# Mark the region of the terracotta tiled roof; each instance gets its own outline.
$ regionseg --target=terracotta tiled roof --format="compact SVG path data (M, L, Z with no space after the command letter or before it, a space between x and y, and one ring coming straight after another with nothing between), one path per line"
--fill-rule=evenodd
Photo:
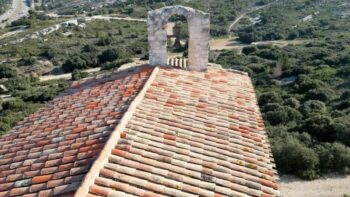
M7 135L0 138L0 196L23 194L41 194L45 196L56 194L74 194L78 196L106 196L110 197L139 196L206 196L210 197L231 196L279 196L277 185L277 176L260 112L256 102L256 98L250 78L246 75L217 68L209 68L207 72L191 72L173 68L143 67L131 73L114 75L114 79L101 79L79 85L63 96L54 100L46 107L20 123Z
M73 193L79 186L94 160L98 156L109 136L134 97L143 86L152 69L144 67L131 73L120 73L109 77L97 79L81 84L76 84L63 95L49 103L48 105L19 123L12 131L0 138L0 196L12 196L29 194L25 196L39 196L62 195L66 196Z

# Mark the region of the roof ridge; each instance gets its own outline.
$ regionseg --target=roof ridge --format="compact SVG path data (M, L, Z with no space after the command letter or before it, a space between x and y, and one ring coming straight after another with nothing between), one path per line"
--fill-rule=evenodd
M159 71L159 67L157 65L153 70L150 76L142 89L130 104L127 110L123 115L119 123L114 130L110 135L108 140L104 146L97 159L95 160L90 169L81 183L74 196L78 197L87 195L89 191L89 187L93 184L95 180L98 176L100 171L104 166L104 165L108 160L108 155L110 155L112 150L119 140L121 132L122 132L135 111L137 106L140 104L149 88L157 75Z

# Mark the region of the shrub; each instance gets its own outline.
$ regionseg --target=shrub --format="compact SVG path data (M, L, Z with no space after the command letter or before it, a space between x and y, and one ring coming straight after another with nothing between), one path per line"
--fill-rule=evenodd
M72 80L79 80L83 78L85 78L89 76L89 73L81 71L77 69L73 71L72 74Z
M292 121L297 121L301 120L302 116L299 111L293 108L287 106L279 107L273 111L268 111L265 115L267 121L272 125L285 124Z
M76 69L84 69L88 68L87 65L86 61L79 56L75 55L74 56L66 60L62 66L62 69L66 72L71 72L75 70Z
M262 58L270 60L277 60L279 56L280 56L278 52L274 50L264 50L260 51L257 55Z
M299 75L296 81L296 83L295 87L299 93L304 93L310 90L314 89L318 89L326 86L322 81L316 79L312 79L307 76L303 75Z
M332 128L333 121L332 118L329 117L324 115L314 115L304 121L303 122L301 128L302 131L309 133L316 138L321 141L332 141L334 137L334 131Z
M294 108L298 108L300 107L300 103L299 100L293 97L289 98L284 101L284 104L290 107Z
M97 67L98 65L98 59L97 54L96 54L92 52L93 53L84 53L80 54L80 58L85 61L86 65L86 67Z
M267 103L267 104L262 107L264 108L261 108L263 113L264 111L265 113L271 111L275 111L280 110L282 106L278 103Z
M15 67L11 65L7 64L2 64L4 63L0 64L0 78L11 78L16 76L17 75L17 71Z
M45 50L42 55L48 59L50 60L56 57L58 52L54 49L50 48L50 49Z
M350 91L348 90L344 92L343 92L340 98L343 100L350 99Z
M43 103L47 101L52 100L56 95L54 91L49 88L45 89L41 88L40 89L29 91L23 92L21 95L21 99L26 102Z
M89 45L84 45L82 49L83 52L97 52L98 50L95 46L91 45L87 44Z
M103 37L105 38L100 38L97 43L97 45L102 46L106 46L111 44L112 42L112 38L108 37Z
M346 77L350 75L350 66L345 67L345 66L341 68L340 68L337 73L337 75L341 76Z
M8 89L14 92L16 92L18 90L25 90L29 88L30 86L30 78L21 76L14 76L16 77L9 78L9 79L5 84Z
M321 101L314 100L310 100L301 105L299 109L302 114L307 117L308 117L313 114L325 114L327 110L326 107L325 103L324 103Z
M334 135L336 135L335 139L340 142L348 146L350 146L350 128L348 127L349 125L342 124L338 123L334 123L336 124L333 124L333 130L337 133Z
M8 124L1 122L0 123L0 136L7 131L9 131L11 128L12 127Z
M263 106L267 104L268 103L282 103L283 101L280 95L275 92L266 92L268 93L263 93L259 98L259 105Z
M298 110L291 107L285 106L282 110L286 112L288 115L288 121L300 121L302 119L302 115Z
M12 100L5 102L2 104L3 110L4 110L21 111L26 108L26 103L19 99L15 99L17 100Z
M108 70L116 68L118 68L124 64L132 62L132 60L130 59L119 59L121 60L117 60L112 62L107 62L102 65L101 69L104 70Z
M246 46L248 47L244 47L242 50L242 53L246 55L250 55L249 54L257 52L258 50L256 46Z
M308 91L305 96L305 99L310 100L317 100L321 101L326 102L330 101L334 96L335 92L328 88L319 88L317 89L313 89Z
M37 60L35 57L27 57L29 58L25 58L23 59L24 65L29 66L35 64Z
M111 62L117 59L126 58L127 58L127 56L124 50L112 48L104 51L98 57L100 63Z
M302 177L302 178L311 179L317 178L317 173L316 171L318 167L319 163L319 159L317 154L311 149L307 147L294 137L288 135L288 137L281 139L275 141L272 148L279 171L283 173L287 173L296 174Z
M265 116L268 121L271 125L276 125L286 123L288 120L288 116L287 112L286 112L282 110L277 110L279 111L270 111L265 114Z
M335 142L337 143L325 143L315 146L315 150L318 155L320 159L320 168L324 171L334 170L343 171L350 167L350 148L345 146L342 144Z
M331 117L336 118L342 117L346 115L346 113L342 111L334 109L334 110L331 111Z
M349 108L350 108L350 99L346 99L348 100L345 100L341 102L336 106L338 108L336 109L343 110Z
M298 135L295 136L299 139L300 142L308 147L313 146L311 145L315 142L314 141L310 134L305 132L299 133L294 132Z

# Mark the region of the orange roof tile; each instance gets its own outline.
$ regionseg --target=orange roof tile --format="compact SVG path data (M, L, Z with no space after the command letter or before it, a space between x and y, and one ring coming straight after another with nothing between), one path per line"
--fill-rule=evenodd
M191 72L173 68L158 67L154 68L143 66L130 73L121 73L105 78L100 78L82 83L77 83L62 96L54 100L46 107L21 122L8 134L0 138L0 196L6 196L28 194L37 194L45 196L59 195L94 196L206 196L210 197L231 196L279 196L277 185L277 176L255 94L250 78L246 75L217 68L210 68L206 73L198 72Z
M37 112L20 122L7 134L0 137L0 196L9 196L29 194L42 192L43 196L69 194L77 189L91 165L99 154L108 138L123 114L128 108L129 104L141 89L148 78L153 68L143 67L131 72L122 72L108 77L95 79L80 83L76 83L60 97L55 99ZM130 93L125 97L124 92Z

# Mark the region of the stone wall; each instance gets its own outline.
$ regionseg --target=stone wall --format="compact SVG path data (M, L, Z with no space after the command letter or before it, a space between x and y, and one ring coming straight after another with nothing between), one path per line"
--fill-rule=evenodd
M150 47L149 56L149 60L151 65L160 65L164 66L167 65L167 35L165 29L166 24L167 24L170 17L176 14L185 16L187 18L189 34L189 43L188 66L188 70L203 71L207 70L209 51L209 43L210 23L210 19L209 14L190 8L182 6L169 6L156 10L148 12L148 19L147 23L148 27L148 38Z

